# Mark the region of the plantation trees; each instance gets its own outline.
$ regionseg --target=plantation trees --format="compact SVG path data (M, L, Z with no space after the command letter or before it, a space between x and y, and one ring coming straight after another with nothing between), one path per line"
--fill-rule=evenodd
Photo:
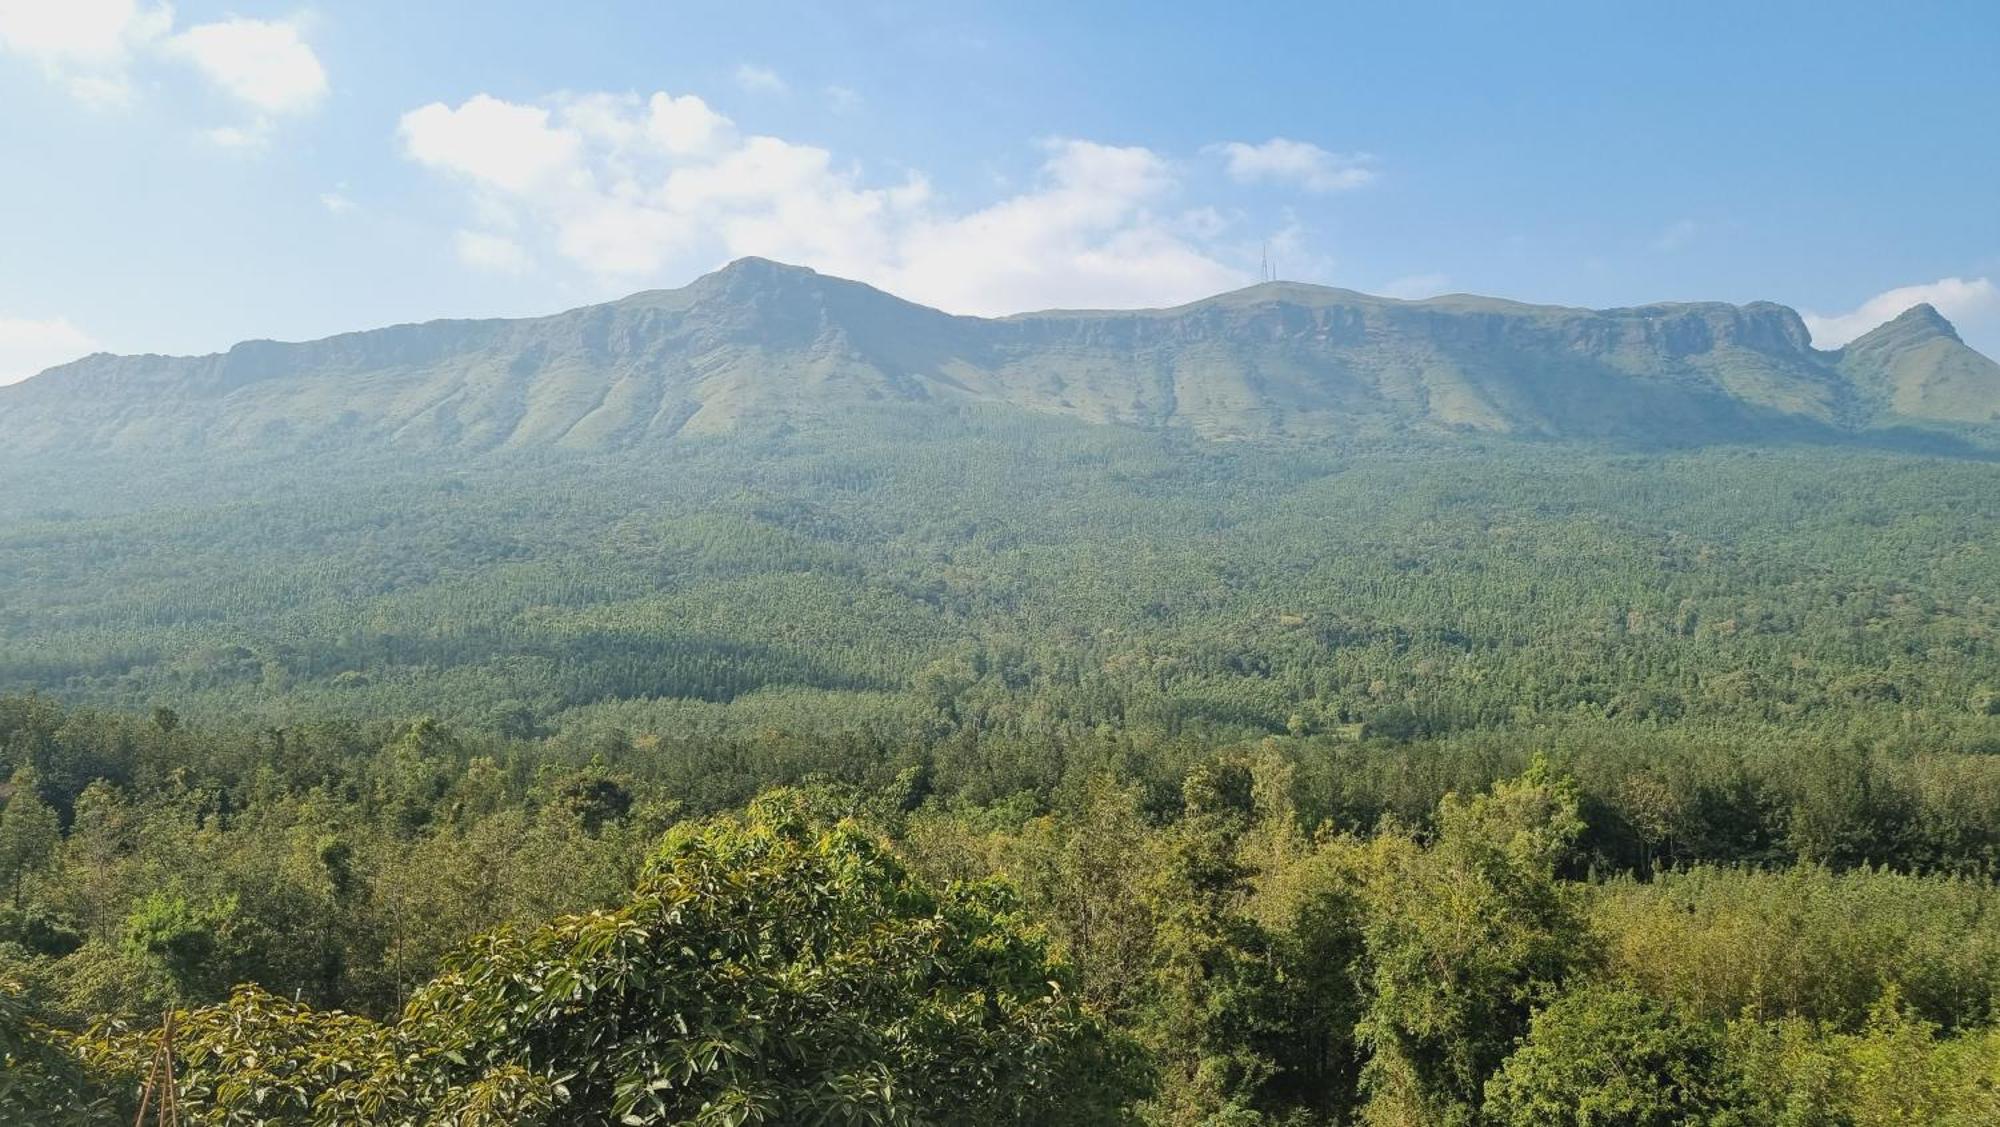
M525 930L502 929L464 948L391 1024L293 1005L250 990L185 1018L180 1050L188 1103L205 1122L454 1123L1101 1123L1115 1121L1140 1083L1128 1050L1074 1001L1040 943L1022 930L1005 889L990 884L933 891L915 881L878 841L850 824L828 824L797 791L764 796L742 817L685 824L669 834L625 904ZM88 1053L130 1075L143 1069L151 1038L111 1031L93 1040Z

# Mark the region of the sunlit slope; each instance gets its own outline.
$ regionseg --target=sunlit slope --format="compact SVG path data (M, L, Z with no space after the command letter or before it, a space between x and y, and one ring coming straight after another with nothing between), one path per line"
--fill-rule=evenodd
M2000 422L2000 365L1964 344L1951 324L1931 306L1923 303L1847 345L1841 354L1841 366L1874 411L1913 420L1939 420L1979 425Z
M856 283L750 258L687 285L536 319L434 322L358 332L307 343L250 342L208 357L93 356L0 391L0 449L10 453L121 451L137 453L369 447L441 452L552 448L607 450L899 404L990 403L1107 424L1182 429L1210 438L1304 438L1456 431L1673 443L1852 434L1880 426L1984 426L2000 411L2000 368L1965 346L1936 312L1918 309L1839 352L1816 351L1798 314L1780 305L1668 304L1600 311L1532 305L1464 295L1408 302L1295 283L1269 283L1164 311L1048 311L992 320L951 316Z

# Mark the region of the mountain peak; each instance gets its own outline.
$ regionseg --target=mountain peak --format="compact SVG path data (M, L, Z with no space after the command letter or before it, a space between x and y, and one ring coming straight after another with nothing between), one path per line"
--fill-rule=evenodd
M728 278L817 277L818 272L808 267L784 263L758 256L745 256L736 259L707 275L703 278Z
M1849 343L1840 353L1840 366L1861 389L1899 416L1974 424L1990 424L2000 416L2000 365L1966 345L1950 322L1930 304L1916 304L1897 317Z
M697 278L685 287L691 292L739 295L749 292L774 289L793 290L821 285L838 280L807 267L789 264L754 256L747 256L736 259L713 271Z
M801 308L822 303L828 293L843 287L859 285L805 267L747 255L697 278L678 291L665 291L682 295L698 304L717 302L729 306L769 309L775 307Z
M1848 349L1891 345L1902 347L1940 338L1963 343L1954 325L1929 303L1919 303L1850 343Z

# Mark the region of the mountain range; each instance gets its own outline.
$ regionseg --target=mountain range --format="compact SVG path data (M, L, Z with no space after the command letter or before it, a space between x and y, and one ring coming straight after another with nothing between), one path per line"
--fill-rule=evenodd
M1834 441L1927 430L1985 446L2000 436L2000 366L1967 346L1937 310L1922 304L1836 351L1817 350L1799 313L1778 304L1673 303L1591 311L1456 294L1413 302L1288 281L1261 284L1174 308L1130 311L1047 311L992 319L950 315L850 281L760 259L743 259L688 285L538 318L438 321L350 333L305 343L251 341L207 357L93 355L0 390L0 449L17 455L383 448L392 451L612 450L751 425L786 425L869 407L986 404L1121 426L1179 429L1212 439L1321 439L1363 435L1480 433L1674 444L1799 436Z

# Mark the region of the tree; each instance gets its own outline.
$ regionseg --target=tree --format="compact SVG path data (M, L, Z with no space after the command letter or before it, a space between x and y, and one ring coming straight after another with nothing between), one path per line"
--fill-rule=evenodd
M1486 1085L1485 1117L1491 1127L1667 1127L1737 1123L1739 1099L1725 1064L1722 1037L1717 1029L1682 1017L1668 1007L1628 989L1594 985L1571 991L1534 1014L1527 1037Z
M50 1030L35 1019L25 998L21 983L0 975L0 1123L38 1124L42 1127L89 1127L115 1118L111 1096L99 1087Z
M1273 877L1268 871L1259 881L1266 925L1273 935L1281 978L1282 1035L1276 1039L1274 1093L1287 1105L1309 1108L1335 1122L1344 1122L1355 1101L1360 1057L1355 1037L1363 1003L1355 979L1365 955L1363 935L1367 904L1362 893L1366 848L1347 838L1317 840Z
M142 900L128 917L122 939L123 952L136 965L144 967L163 979L168 1000L179 1003L222 997L228 991L241 960L234 933L240 907L234 896L196 901L176 891L155 891Z
M1364 1113L1371 1124L1459 1125L1476 1123L1484 1082L1524 1032L1533 1003L1551 995L1573 969L1588 962L1593 948L1585 923L1555 877L1556 866L1582 829L1576 787L1538 760L1521 779L1497 783L1490 793L1467 801L1451 795L1440 805L1438 840L1427 848L1408 836L1389 834L1377 839L1376 868L1368 883L1369 916L1365 925L1367 1003L1357 1032L1370 1055L1362 1077L1369 1099Z
M1867 1026L1858 1034L1844 1039L1848 1064L1844 1077L1852 1121L1859 1127L1893 1127L1904 1124L1940 1124L1949 1127L2000 1122L2000 1029L1991 1028L1955 1038L1940 1038L1938 1028L1902 1006L1896 989L1890 987L1872 1009Z
M1074 968L1083 998L1104 1013L1120 1015L1141 998L1155 933L1151 902L1142 893L1156 863L1153 839L1140 810L1138 793L1106 774L1089 779L1073 806L1031 822L1006 852L1004 866L1021 890L1025 902L1045 921L1066 962Z
M1147 908L1157 925L1139 1028L1161 1069L1160 1090L1148 1113L1153 1121L1169 1124L1260 1122L1266 1090L1277 1071L1274 1051L1284 1010L1271 935L1241 910L1251 873L1238 856L1240 840L1251 824L1253 776L1248 764L1234 759L1195 768L1184 781L1184 815L1163 840L1164 860L1147 894Z
M1956 1036L1941 1036L1939 1028L1906 1008L1892 986L1875 1003L1864 1026L1853 1033L1837 1033L1824 1024L1793 1017L1771 1021L1746 1018L1730 1024L1728 1045L1731 1065L1741 1076L1752 1123L1851 1125L1855 1127L1983 1127L2000 1121L2000 1026L1961 1030Z
M181 1111L187 1122L205 1127L234 1127L238 1124L283 1124L287 1127L397 1127L417 1123L469 1127L533 1127L545 1123L556 1098L556 1085L518 1065L504 1062L452 1070L442 1069L416 1031L335 1011L319 1011L248 986L237 989L225 1002L174 1015L175 1086ZM74 1041L73 1053L97 1078L122 1078L131 1090L152 1073L163 1029L132 1030L116 1024L101 1024Z
M1354 1107L1359 1059L1355 1037L1361 1000L1354 981L1363 948L1365 848L1348 837L1302 830L1293 796L1296 774L1293 763L1267 746L1244 755L1252 777L1253 820L1238 842L1237 857L1253 870L1251 896L1241 909L1269 935L1270 962L1275 973L1277 1008L1266 1023L1262 1047L1269 1057L1273 1074L1258 1094L1273 1121L1346 1122Z
M282 1002L251 988L183 1020L182 1073L199 1122L283 1121L328 1124L575 1122L645 1124L1117 1122L1141 1086L1131 1052L1069 994L1066 972L1022 926L1006 888L992 884L931 890L914 881L881 843L849 822L829 823L796 791L762 797L743 817L683 824L668 835L625 904L525 930L503 928L468 945L388 1025ZM130 1072L146 1059L146 1038L110 1030L85 1046L103 1066Z
M0 880L8 888L12 903L17 909L21 905L26 878L46 868L54 859L61 839L60 822L54 809L46 803L38 792L38 779L33 769L25 766L15 770L8 786L7 805L0 812Z

